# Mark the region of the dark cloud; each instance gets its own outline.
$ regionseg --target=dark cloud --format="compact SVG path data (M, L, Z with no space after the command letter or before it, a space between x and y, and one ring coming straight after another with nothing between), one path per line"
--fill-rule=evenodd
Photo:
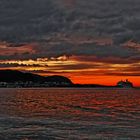
M82 55L84 56L72 56L71 58L78 61L92 62L96 62L108 64L129 64L138 63L140 59L140 56L136 57L123 57L125 58L119 57L109 57L111 56L107 57L103 57L91 56L87 56L89 57Z
M117 73L113 72L115 73L111 72L109 73L105 73L106 75L117 76L138 76L139 78L140 74L138 71L137 73L131 72L132 73L128 72L130 73L124 72L125 73L121 72L119 73L115 72Z
M140 21L140 0L123 0L119 1L113 0L72 0L58 0L60 1L52 0L21 0L23 1L15 0L0 0L0 40L5 41L11 45L7 46L14 49L13 54L6 54L0 55L0 59L25 59L43 57L56 57L64 54L69 56L74 55L96 56L97 58L112 57L116 57L124 59L130 60L139 56L140 52L134 49L130 48L126 48L123 44L130 40L135 40L136 42L140 42L140 29L139 25ZM37 43L38 45L32 48L36 51L33 53L29 53L29 51L21 53L17 52L15 48L23 46L28 47L24 44L29 44L33 42ZM102 45L96 42L89 42L88 37L94 37L102 38L107 37L112 39L112 44L108 44ZM86 41L82 43L82 38L78 43L73 39L69 40L70 36L76 35L87 36ZM64 41L62 34L66 35ZM60 35L59 39L55 36ZM1 49L0 47L0 51L4 51Z
M20 64L16 63L12 64L8 63L4 64L6 63L1 64L0 62L0 68L8 68L12 67L10 68L19 67L27 67L25 68L30 67L48 67L48 65L47 64L42 66L38 64Z

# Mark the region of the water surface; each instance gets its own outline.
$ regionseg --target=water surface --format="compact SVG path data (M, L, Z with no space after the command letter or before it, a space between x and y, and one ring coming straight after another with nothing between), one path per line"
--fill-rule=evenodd
M87 88L83 89L66 88L61 88L55 89L52 88L48 89L0 89L0 140L65 140L67 139L72 140L140 140L140 90L136 89L93 89Z

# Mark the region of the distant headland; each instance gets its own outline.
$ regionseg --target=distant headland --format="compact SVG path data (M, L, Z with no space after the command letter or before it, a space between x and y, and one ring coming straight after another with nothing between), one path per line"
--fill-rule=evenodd
M0 87L57 87L61 86L66 87L72 86L73 84L71 80L63 76L56 75L50 76L44 77L46 76L42 76L35 74L31 73L27 73L19 71L13 70L0 70Z
M127 80L125 81L119 81L116 86L107 86L96 84L74 84L69 78L62 76L58 75L48 76L42 76L35 74L31 73L27 73L15 70L0 70L0 87L3 88L19 88L42 87L100 87L113 87L124 88L128 88L133 87L133 84Z

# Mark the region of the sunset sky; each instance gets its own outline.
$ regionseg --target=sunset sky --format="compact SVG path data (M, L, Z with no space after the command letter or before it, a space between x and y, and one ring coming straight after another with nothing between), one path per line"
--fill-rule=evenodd
M0 69L10 69L36 73L44 76L53 75L62 75L68 77L75 83L88 83L110 85L115 85L120 80L128 79L133 82L135 86L140 86L140 0L0 0Z

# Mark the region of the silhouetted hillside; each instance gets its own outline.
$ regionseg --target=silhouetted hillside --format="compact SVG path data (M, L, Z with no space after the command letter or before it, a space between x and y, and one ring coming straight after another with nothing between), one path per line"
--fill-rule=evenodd
M46 77L46 80L44 81L53 82L57 82L55 81L62 83L60 82L68 83L72 84L72 81L66 77L57 75L53 75L55 76L50 76Z
M30 73L26 73L18 71L12 70L0 70L0 82L5 82L9 83L14 82L27 82L29 81L37 83L37 82L44 83L42 82L55 83L61 83L59 84L63 83L62 84L66 83L68 84L72 84L71 80L63 76L56 76L58 75L50 76L46 77L35 74Z
M31 81L35 82L40 81L44 81L45 79L45 77L44 77L30 73L24 73L19 71L9 70L0 70L0 82L12 82L23 81L21 82Z

